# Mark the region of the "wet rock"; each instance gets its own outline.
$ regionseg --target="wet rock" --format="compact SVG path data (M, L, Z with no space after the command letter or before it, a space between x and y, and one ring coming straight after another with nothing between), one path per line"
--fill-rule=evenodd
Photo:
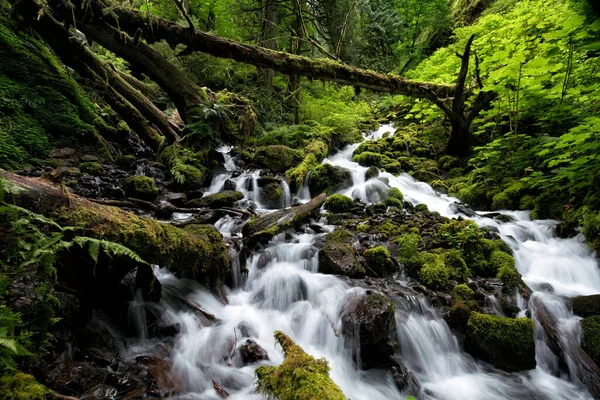
M260 195L260 201L265 208L272 209L277 209L282 208L283 204L283 197L284 195L283 188L280 182L272 182L268 184L261 187L259 191Z
M169 194L160 195L157 197L155 201L159 203L163 201L164 201L168 202L177 207L185 207L185 206L187 202L187 198L186 194L182 193L167 193Z
M177 208L172 204L167 201L160 201L155 211L155 214L156 218L161 219L170 219L172 215L173 215Z
M116 158L115 163L120 167L126 169L130 169L134 167L136 163L136 159L135 156L131 155L121 155Z
M104 384L100 384L89 390L79 399L82 400L111 400L116 399L118 394L118 390L114 387L109 385Z
M74 167L66 167L62 166L64 167L59 167L56 169L56 173L67 177L76 177L80 176L82 171L81 172L80 168Z
M171 374L172 367L170 362L156 356L146 355L136 357L136 362L145 366L148 370L148 372L152 377L162 392L172 392L177 386Z
M245 365L255 363L262 360L268 360L269 358L267 352L253 340L247 339L245 343L239 349L241 357Z
M570 300L573 309L573 313L584 318L591 317L591 316L600 315L600 293L595 295L583 296L578 296L571 299Z
M199 199L195 199L188 201L187 206L197 208L212 208L229 207L233 207L235 203L240 200L244 197L243 193L235 191L225 191L213 194L205 196Z
M377 178L379 175L379 169L376 167L373 166L368 168L365 174L365 179L368 180L372 178Z
M415 397L419 397L421 390L421 386L416 377L405 367L401 361L394 357L392 357L391 361L391 365L389 369L392 374L393 379L396 386L400 392L405 393L411 396Z
M572 222L562 221L554 228L554 232L557 237L562 238L568 238L576 236L578 233L578 227L577 223Z
M342 333L351 343L353 338L359 340L360 368L365 369L377 367L388 368L390 361L390 356L395 352L397 345L391 338L395 328L395 303L382 293L371 290L367 290L364 295L350 300L344 307L342 313Z
M156 302L160 301L162 289L161 284L154 274L152 267L148 264L139 264L136 271L134 289L141 291L144 300L149 301Z
M508 318L471 312L467 325L465 345L465 350L474 356L481 358L491 363L498 368L510 371L518 371L532 369L536 367L534 335L534 324L532 320L525 318Z
M69 360L61 362L57 362L52 365L45 377L46 384L47 386L61 389L61 393L73 395L77 395L84 393L98 385L103 383L107 375L106 371L86 362Z
M237 183L234 181L230 179L227 179L224 183L223 190L228 191L235 191L237 186Z
M452 212L457 213L461 213L469 217L473 217L477 216L476 212L463 203L459 203L455 202L451 204L450 203L449 207Z
M325 192L327 194L332 194L340 190L352 186L352 174L350 170L337 166L333 166L330 164L320 164L312 170L308 180L308 185L311 193L318 194Z
M149 177L154 179L158 183L162 184L165 180L165 174L164 165L157 162L146 160L138 160L136 167L136 175L141 175Z
M99 160L97 156L87 154L82 156L81 159L82 162L99 162Z
M178 323L168 323L159 321L158 323L154 324L148 328L149 333L151 337L163 338L167 338L174 337L180 333L181 329L181 325Z
M377 246L365 251L363 255L369 268L370 275L374 274L379 277L388 276L398 271L399 271L399 265L392 259L388 250L382 246Z
M188 201L195 199L199 199L203 197L204 196L204 192L201 190L188 190L190 191L186 191L185 194L187 198Z
M258 334L256 330L248 323L244 321L242 321L237 325L236 329L240 336L243 337L256 337Z
M319 273L342 275L354 278L364 277L366 272L363 266L358 262L358 252L352 247L352 234L348 231L338 228L334 232L326 235L324 247L319 252Z

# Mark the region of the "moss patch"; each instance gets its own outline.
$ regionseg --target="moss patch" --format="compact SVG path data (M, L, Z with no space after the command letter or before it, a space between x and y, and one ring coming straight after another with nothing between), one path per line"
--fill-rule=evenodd
M144 200L152 201L158 195L158 190L156 186L153 178L145 176L138 176L131 176L125 180L125 190L128 196Z
M257 387L258 391L271 398L282 400L347 400L340 388L329 377L329 367L326 359L316 359L307 353L282 332L276 331L275 338L282 347L285 354L285 359L281 365L277 367L260 366L255 372L258 380Z
M375 272L379 276L386 276L392 274L397 271L396 265L391 258L389 251L385 247L381 246L379 246L366 250L363 255L370 269Z
M254 162L260 166L275 172L284 172L293 167L301 161L303 155L301 151L295 150L283 145L274 145L270 146L266 146L258 149L254 157Z
M47 388L37 382L33 376L21 372L17 372L14 374L6 374L0 378L0 391L4 400L45 400L50 392Z
M84 162L79 165L81 172L91 175L98 176L102 175L104 172L104 168L97 162Z
M421 255L423 262L420 272L420 279L429 287L435 290L443 290L447 285L450 274L450 270L445 264L443 259L440 255L431 253L425 253Z
M327 211L334 213L341 213L350 212L354 207L354 201L350 197L339 194L336 194L329 196L325 202L324 207Z
M592 359L596 364L600 364L600 316L587 317L581 321L582 334L581 347Z

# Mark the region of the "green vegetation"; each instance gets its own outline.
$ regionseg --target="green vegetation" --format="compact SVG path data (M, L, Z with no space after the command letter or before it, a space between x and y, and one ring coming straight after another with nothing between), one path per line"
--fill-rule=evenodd
M349 197L339 194L334 194L329 196L324 204L324 208L328 211L335 213L344 213L352 211L354 207L354 201Z
M453 295L459 299L464 300L470 300L473 298L474 294L473 290L470 288L465 284L460 284L456 286L455 286L453 290Z
M445 264L443 258L439 255L431 253L424 253L420 255L423 262L419 275L422 281L429 287L435 290L443 290L447 286L450 273L450 269Z
M582 335L581 345L583 350L584 350L596 364L600 361L600 316L592 316L586 318L581 321Z
M134 198L138 198L144 200L152 201L158 195L158 190L155 185L154 179L150 177L137 175L139 176L131 176L124 181L127 195Z
M347 400L340 388L329 378L329 367L326 359L316 359L305 352L301 347L296 344L284 333L277 331L275 335L276 340L282 347L285 354L285 359L281 365L277 367L260 366L255 372L258 380L257 386L259 391L267 397L283 400Z
M381 246L378 246L373 248L366 250L363 255L370 269L380 276L384 276L393 274L397 269L395 264L391 258L389 251L385 247Z

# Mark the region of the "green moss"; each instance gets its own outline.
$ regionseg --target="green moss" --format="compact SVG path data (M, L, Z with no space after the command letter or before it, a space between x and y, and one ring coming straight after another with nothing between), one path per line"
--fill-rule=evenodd
M97 162L84 162L79 165L81 172L91 175L95 176L99 176L103 174L104 172L104 168Z
M490 258L490 264L492 269L496 271L500 271L502 269L506 270L511 269L515 269L515 259L510 255L504 252L496 250L491 253Z
M165 165L170 165L176 161L179 151L177 143L169 146L164 147L157 157L157 161Z
M352 175L350 171L346 169L328 164L319 164L313 168L310 174L309 181L308 183L311 194L315 195L321 193L332 194L341 189L351 186L352 182Z
M316 359L307 353L282 332L276 331L275 337L285 353L285 358L282 364L277 367L260 366L255 372L258 380L257 385L258 391L270 398L275 398L279 400L347 400L340 388L329 378L329 367L326 359Z
M492 208L495 209L514 209L519 207L520 202L522 194L525 189L525 185L521 181L516 181L503 191L497 194L493 197Z
M403 229L402 226L391 221L386 219L385 222L382 223L377 226L376 229L378 232L390 238L396 236L397 236L401 233Z
M389 190L389 194L388 194L390 198L394 198L399 200L402 201L404 200L404 197L402 193L399 189L394 187Z
M467 326L467 349L472 353L490 362L499 368L511 371L535 368L534 322L526 318L508 318L471 312Z
M367 222L357 225L356 229L358 231L356 232L365 233L369 232L370 228L370 224Z
M389 251L384 247L382 246L379 246L366 250L363 255L366 261L368 266L379 276L384 276L392 274L397 271L396 265L391 258Z
M202 185L206 179L205 173L200 169L192 165L180 163L176 163L171 169L170 172L173 179L170 183L170 186L178 190L185 190L191 188L196 188Z
M353 200L349 197L339 194L335 194L328 197L323 207L328 211L334 213L343 213L352 211L355 205Z
M414 272L419 271L424 262L419 255L419 248L424 246L423 239L419 234L414 233L410 233L404 235L394 241L398 244L398 261L410 271Z
M221 191L223 192L216 193L209 195L203 197L199 199L191 200L192 205L196 207L221 208L219 207L232 207L234 203L244 198L243 193L236 191Z
M461 257L461 252L455 249L453 249L445 253L445 263L450 269L452 278L461 281L465 281L471 276L471 272L462 256Z
M585 317L581 322L582 334L581 347L592 359L596 364L600 364L600 316Z
M134 167L136 163L136 159L135 156L131 155L120 155L115 159L115 163L120 167L125 169L129 169Z
M578 296L571 299L572 309L573 307L573 313L577 315L585 318L591 316L600 315L600 294L596 295Z
M403 207L403 202L400 200L394 197L388 197L385 201L386 206L391 207L396 207L400 209L404 208Z
M128 178L124 181L125 185L125 189L128 196L141 199L150 201L154 199L158 193L158 190L155 185L154 179L150 177L136 175Z
M421 257L423 261L423 265L420 271L420 279L429 287L435 290L443 290L447 285L450 274L450 270L445 264L443 259L440 255L431 253L422 253Z
M428 206L425 204L419 204L415 206L414 209L417 212L428 212Z
M275 172L284 172L293 167L301 161L303 156L302 151L295 150L283 145L273 145L259 148L255 154L254 161L257 165L268 169Z
M391 160L387 157L383 155L378 153L368 152L364 152L353 156L352 160L358 163L363 166L368 167L374 166L377 167L381 167L385 163L389 163Z
M600 212L589 212L584 214L583 221L583 233L590 247L600 254Z
M304 149L305 154L313 154L318 162L321 162L327 155L329 151L329 147L324 141L320 140L315 140L307 145Z
M46 400L50 392L47 388L37 382L33 376L20 372L16 372L14 375L6 374L0 377L0 391L4 400Z
M453 290L453 296L459 299L464 300L469 300L473 299L474 295L474 291L465 284L460 284L456 286L455 286Z
M294 186L299 187L303 185L307 175L311 170L315 166L319 164L315 155L311 153L307 155L301 163L297 167L291 168L285 172L286 177Z

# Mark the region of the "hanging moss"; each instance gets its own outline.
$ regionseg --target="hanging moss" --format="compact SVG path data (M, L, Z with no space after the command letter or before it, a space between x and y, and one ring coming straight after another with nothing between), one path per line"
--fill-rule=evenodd
M317 359L307 353L282 332L276 331L275 338L282 347L285 354L285 359L281 365L277 367L260 366L255 372L258 380L257 385L257 390L267 397L282 400L347 400L340 388L329 377L329 367L325 358Z

